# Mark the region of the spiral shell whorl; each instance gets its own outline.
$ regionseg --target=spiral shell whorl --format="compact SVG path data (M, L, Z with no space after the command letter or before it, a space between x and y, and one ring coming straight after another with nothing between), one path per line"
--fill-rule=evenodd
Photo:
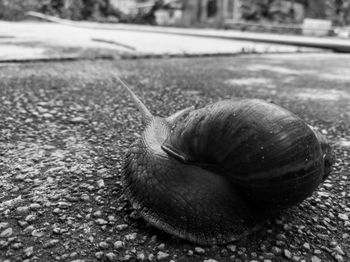
M324 164L321 146L315 134L305 122L292 113L276 105L259 100L242 100L238 102L228 100L212 104L201 109L194 111L182 120L175 123L171 134L165 142L167 147L180 154L191 163L212 171L216 174L224 176L246 197L255 205L267 208L282 208L298 203L311 194L321 181L324 174Z

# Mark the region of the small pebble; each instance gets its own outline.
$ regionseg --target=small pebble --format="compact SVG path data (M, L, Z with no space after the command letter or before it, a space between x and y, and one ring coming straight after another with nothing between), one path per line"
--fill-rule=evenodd
M97 219L94 221L99 225L104 225L108 224L108 221L105 220L101 218Z
M314 255L315 253L317 255L322 253L322 251L318 249L315 249L314 251Z
M310 244L306 242L303 244L303 247L308 250L310 250Z
M5 238L12 236L13 232L13 230L10 226L10 228L8 228L4 230L0 233L0 237Z
M236 245L228 245L227 248L229 250L232 252L235 252L236 250Z
M117 249L119 249L123 247L124 246L124 242L122 241L117 241L114 243L114 247Z
M109 246L110 245L106 242L103 241L99 243L99 247L104 248L102 249L107 249Z
M21 243L14 243L12 246L13 249L19 249L23 247L23 244Z
M7 222L1 222L0 225L0 230L5 229L8 227L9 227L9 223Z
M311 259L311 262L322 262L322 261L319 257L315 256L314 255Z
M137 235L137 233L132 233L125 236L126 241L127 240L131 241L136 239Z
M36 216L32 214L31 214L27 216L26 215L25 221L29 222L33 222L36 218Z
M81 200L86 201L90 200L90 196L86 194L83 194L80 196Z
M286 238L285 234L279 234L275 237L279 240L281 240L281 241L286 239Z
M102 212L99 210L97 212L96 210L93 214L93 217L101 217L102 216Z
M97 184L99 188L104 188L105 186L104 180L102 179L101 179L97 181Z
M59 240L56 239L52 239L48 241L49 242L44 243L43 247L45 248L49 248L55 246L58 242L59 244Z
M32 246L27 248L24 250L24 253L25 257L30 257L34 254L33 253L34 248Z
M97 252L95 254L95 258L99 260L103 258L104 254L102 251Z
M19 214L27 213L29 211L29 207L27 206L19 206L21 207L17 207L16 212Z
M62 233L61 230L61 228L55 227L52 229L53 233L58 235Z
M349 220L348 215L344 214L338 214L338 216L341 220L346 221L348 221Z
M335 258L337 262L343 262L344 260L342 256L338 254L337 254L333 257Z
M165 252L161 251L160 250L157 254L157 259L159 260L163 260L169 257L169 254Z
M42 231L38 230L33 230L31 233L32 236L37 237L42 237L46 234Z
M29 208L32 210L37 210L41 208L41 205L37 203L34 203L30 204Z
M119 224L121 225L117 225L116 228L118 231L124 230L124 229L128 228L128 225L126 224Z
M71 119L70 118L70 122L76 124L84 123L87 121L82 117L75 117Z
M334 250L335 251L339 254L343 256L345 255L344 251L342 249L339 245L337 245L333 248Z
M337 242L333 240L333 241L330 242L330 246L333 248L337 246Z
M271 249L271 251L275 254L281 254L282 252L283 251L279 248L275 246L274 245Z
M108 261L113 262L117 261L117 257L116 254L115 254L111 252L110 252L106 254L106 259L107 257Z
M137 259L142 261L146 259L146 257L144 253L140 252L141 253L137 253Z
M165 248L165 244L163 243L162 243L158 245L158 249L162 249L161 250Z
M23 231L23 233L27 234L31 234L34 229L35 229L33 225L29 225L31 226L27 226Z
M292 257L292 255L290 251L286 249L284 249L284 254L286 258L291 259Z
M287 224L285 224L284 223L283 228L285 231L290 231L292 229L291 225Z
M203 248L199 247L195 247L195 249L194 249L197 254L204 254L205 252L205 250Z
M108 219L110 222L115 222L116 220L115 216L111 215L110 216L109 214Z

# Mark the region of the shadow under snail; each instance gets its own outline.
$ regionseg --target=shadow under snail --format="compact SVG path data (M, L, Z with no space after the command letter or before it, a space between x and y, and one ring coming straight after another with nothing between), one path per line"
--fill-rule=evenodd
M325 137L291 112L274 104L256 99L226 100L214 103L199 109L188 108L180 111L167 118L155 117L126 85L118 79L130 95L141 113L145 127L141 137L130 146L123 165L122 175L125 192L132 205L139 210L144 219L154 226L169 233L192 242L203 245L222 244L236 240L251 233L261 223L275 212L299 203L312 194L319 184L329 175L334 158L332 150Z

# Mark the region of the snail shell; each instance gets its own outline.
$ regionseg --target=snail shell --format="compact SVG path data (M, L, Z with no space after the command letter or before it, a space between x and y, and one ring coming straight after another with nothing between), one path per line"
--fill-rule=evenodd
M275 210L277 211L299 203L311 194L330 172L333 156L331 149L325 138L314 130L296 115L276 105L255 99L231 100L221 101L196 110L186 109L168 118L153 117L150 113L135 95L128 89L136 104L143 113L143 117L146 127L140 138L132 144L125 158L123 169L123 176L125 192L133 205L139 209L144 219L156 227L177 236L199 244L206 245L225 243L236 240L252 232L256 226Z

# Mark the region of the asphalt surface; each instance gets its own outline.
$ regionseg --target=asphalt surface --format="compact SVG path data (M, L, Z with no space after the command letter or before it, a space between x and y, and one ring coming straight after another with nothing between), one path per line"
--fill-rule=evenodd
M278 54L274 55L252 55L235 57L151 59L104 61L100 60L67 62L27 63L4 63L0 66L0 261L204 261L208 262L223 261L350 261L350 185L349 168L350 156L350 56L341 54ZM261 230L242 240L225 246L200 247L168 235L148 225L132 209L123 195L120 182L122 159L128 147L141 133L142 127L139 115L126 93L114 79L116 74L127 82L156 115L166 116L182 108L193 105L200 107L212 102L235 97L258 98L271 100L295 113L326 135L334 146L337 157L332 174L312 196L299 205L284 212L279 216L266 223Z

